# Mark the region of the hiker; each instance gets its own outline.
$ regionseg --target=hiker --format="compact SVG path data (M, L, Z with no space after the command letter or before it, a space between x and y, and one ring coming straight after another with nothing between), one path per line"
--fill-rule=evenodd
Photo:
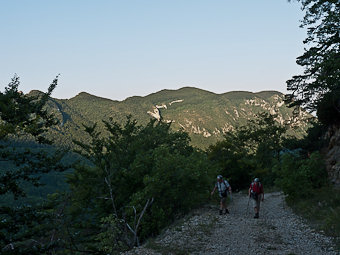
M223 214L223 210L225 210L225 214L229 214L229 210L227 208L227 195L228 191L229 191L231 195L231 187L228 182L227 180L223 179L222 175L218 175L217 177L217 181L215 185L213 191L212 189L211 195L213 195L216 189L218 189L220 200L220 205L219 214L221 215Z
M255 214L254 218L259 218L260 204L261 200L264 201L264 192L263 185L260 183L259 178L255 178L253 182L251 184L248 192L249 198L250 196L253 200Z

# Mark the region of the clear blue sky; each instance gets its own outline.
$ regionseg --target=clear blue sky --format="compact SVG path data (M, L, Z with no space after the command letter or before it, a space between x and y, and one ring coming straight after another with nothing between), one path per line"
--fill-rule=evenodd
M289 3L285 0L118 0L39 0L0 0L0 88L2 92L16 72L21 78L21 89L26 93L33 89L46 90L55 76L60 73L59 84L52 96L58 98L70 98L83 91L99 96L116 100L122 100L130 96L137 95L143 96L164 89L176 89L186 86L191 86L219 93L237 90L257 91L270 90L286 91L285 81L302 70L295 63L297 57L303 53L303 40L306 36L306 31L298 27L303 14L298 3Z

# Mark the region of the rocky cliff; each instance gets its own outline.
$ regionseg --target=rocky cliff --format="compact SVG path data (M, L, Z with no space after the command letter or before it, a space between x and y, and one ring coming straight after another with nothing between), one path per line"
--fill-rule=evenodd
M326 154L326 164L328 173L331 183L335 185L336 187L340 188L340 125L338 124L330 126L326 135L329 140L329 143Z

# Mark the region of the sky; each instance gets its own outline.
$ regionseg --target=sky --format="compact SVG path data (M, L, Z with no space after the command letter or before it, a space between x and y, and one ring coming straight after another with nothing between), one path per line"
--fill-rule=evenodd
M34 89L45 91L56 75L60 74L57 88L53 91L52 98L69 99L84 91L94 95L115 100L123 100L134 95L143 96L165 89L177 89L188 86L207 90L218 94L233 91L246 91L257 92L265 90L275 90L286 93L286 80L302 72L295 59L303 53L304 46L302 41L306 36L306 30L299 27L303 15L298 2L282 0L118 0L0 0L0 89L2 93L15 74L19 75L21 83L19 89L26 93Z

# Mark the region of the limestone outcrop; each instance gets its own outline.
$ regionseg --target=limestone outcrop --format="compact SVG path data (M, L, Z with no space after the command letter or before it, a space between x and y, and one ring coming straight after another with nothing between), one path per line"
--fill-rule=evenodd
M333 125L329 128L327 133L327 137L329 140L329 144L327 149L326 158L326 165L328 173L331 183L335 185L336 187L340 188L340 126L339 124L337 125Z

